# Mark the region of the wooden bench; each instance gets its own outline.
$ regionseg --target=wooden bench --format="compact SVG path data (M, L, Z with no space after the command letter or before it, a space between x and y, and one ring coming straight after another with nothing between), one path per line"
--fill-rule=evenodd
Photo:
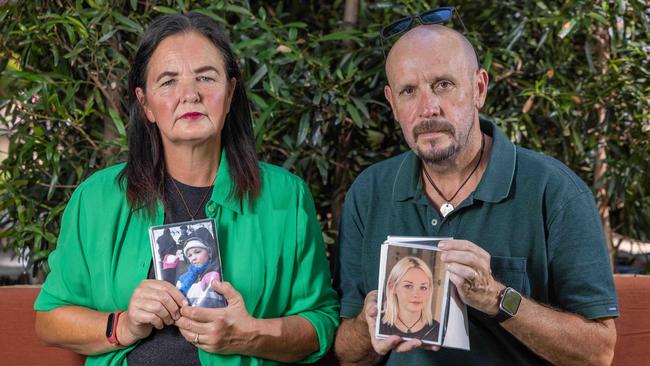
M633 366L650 365L650 276L615 275L615 281L619 298L619 306L620 316L616 319L617 337L613 366Z
M40 290L40 286L8 286L0 288L0 361L4 365L22 365L26 366L37 365L59 365L64 366L83 365L86 357L73 352L58 348L46 346L36 335L34 330L35 314L33 307L34 302Z
M34 317L33 304L40 289L40 286L9 286L0 288L0 359L3 365L79 365L83 365L85 357L66 350L47 346L37 338L34 329ZM613 366L637 366L650 364L650 276L636 276L616 275L615 280L618 293L621 316L616 321L618 337ZM332 351L317 365L336 365Z

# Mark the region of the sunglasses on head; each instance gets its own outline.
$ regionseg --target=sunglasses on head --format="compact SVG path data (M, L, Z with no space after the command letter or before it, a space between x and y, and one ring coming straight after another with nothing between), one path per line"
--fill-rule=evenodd
M430 10L411 16L403 18L381 29L380 36L384 41L403 33L410 29L413 23L414 19L418 19L420 23L426 25L443 23L450 20L455 12L457 13L455 7L441 7L436 9ZM463 29L466 29L459 15L457 14Z

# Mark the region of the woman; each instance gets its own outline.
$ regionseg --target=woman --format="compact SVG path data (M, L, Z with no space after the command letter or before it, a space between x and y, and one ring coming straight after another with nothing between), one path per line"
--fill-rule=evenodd
M44 341L88 355L87 365L157 364L220 365L257 365L316 360L329 349L338 320L338 304L332 287L320 229L309 190L301 180L280 168L257 162L248 102L235 58L226 38L211 19L198 13L157 17L145 32L129 75L129 153L127 163L98 171L76 189L65 211L57 247L49 259L51 271L35 304L37 332ZM205 218L215 219L225 282L213 281L209 284L226 298L228 307L218 309L191 307L181 292L171 283L153 279L148 231L151 226Z
M432 308L433 296L433 276L429 266L421 259L410 255L399 260L392 269L387 280L384 309L380 330L380 334L397 335L406 338L410 338L436 342L438 341L439 322L433 318Z

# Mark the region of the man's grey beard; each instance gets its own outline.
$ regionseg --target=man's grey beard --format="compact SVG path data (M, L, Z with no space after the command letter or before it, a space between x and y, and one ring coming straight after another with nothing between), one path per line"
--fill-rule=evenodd
M413 149L412 149L417 157L421 159L424 163L433 164L437 164L442 163L450 159L455 156L457 151L457 147L455 144L451 144L446 150L440 151L435 149L428 153L424 153L416 144Z
M453 143L446 149L442 151L435 149L435 144L431 142L429 145L433 151L429 153L422 152L417 143L418 137L421 134L431 132L445 132L452 136L455 136L455 127L446 120L428 119L418 124L413 130L414 142L411 148L414 152L423 162L431 164L437 164L442 163L453 157L458 150L457 146Z

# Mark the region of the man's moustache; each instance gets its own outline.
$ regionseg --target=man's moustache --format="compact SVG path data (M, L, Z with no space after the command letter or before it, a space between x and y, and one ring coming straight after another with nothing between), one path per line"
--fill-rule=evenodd
M426 120L417 125L413 130L414 137L417 138L420 134L427 133L443 132L447 132L453 135L456 129L450 123L446 121Z

